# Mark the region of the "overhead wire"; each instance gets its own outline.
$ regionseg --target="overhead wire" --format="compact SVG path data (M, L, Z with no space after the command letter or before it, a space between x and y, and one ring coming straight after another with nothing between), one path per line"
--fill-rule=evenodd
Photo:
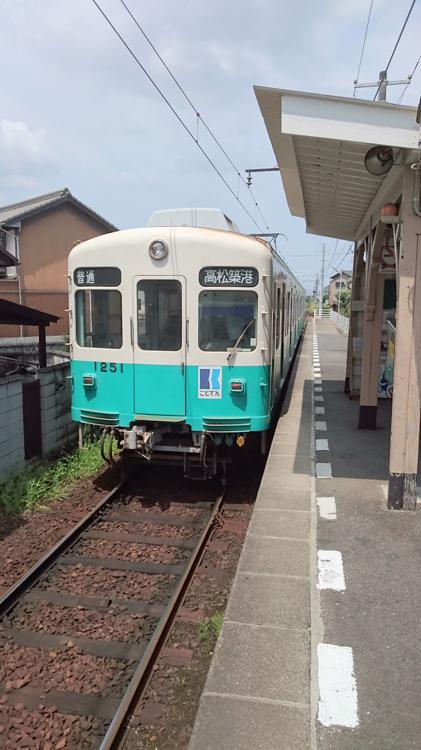
M255 226L262 232L262 228L222 174L214 162L199 142L192 131L182 118L147 70L135 53L98 2L95 0L91 0L97 9L142 71L152 85L167 105L173 114L196 145L211 166L235 199Z
M411 74L408 76L408 80L396 103L399 104L401 103L406 92L409 86L421 60L421 54L415 64Z
M267 220L263 214L253 192L242 175L240 171L219 140L200 113L198 109L195 105L166 62L148 35L124 0L120 0L120 2L159 60L175 84L186 100L200 122L213 140L234 170L238 178L248 189L258 211L268 231L270 231Z
M387 72L389 67L392 61L401 39L416 2L416 0L412 0L411 4L405 19L398 36L387 64L384 69L387 74ZM380 81L378 87L373 98L375 100L379 92L381 85Z
M356 92L355 84L358 83L362 62L364 54L367 36L369 26L370 22L373 5L374 0L371 0L369 10L364 36L362 46L359 63L356 77L354 81L354 98L355 96L355 90Z

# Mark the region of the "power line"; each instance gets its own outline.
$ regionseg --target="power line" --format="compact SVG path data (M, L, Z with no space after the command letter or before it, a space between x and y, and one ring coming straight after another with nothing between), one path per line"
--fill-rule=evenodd
M384 70L386 74L392 61L406 26L411 14L417 0L412 0L411 4L404 22L397 39L387 64ZM382 81L380 81L378 87L374 96L373 100L375 100L379 92L380 88L382 84Z
M357 73L356 77L354 81L354 97L355 95L355 85L358 81L365 48L367 36L369 26L372 10L374 0L371 0L369 10L365 31L361 52Z
M416 71L421 60L421 54L420 56L416 62L411 74L408 77L408 81L403 90L396 103L399 104L401 103L406 92Z
M197 122L201 122L207 132L211 137L234 170L237 176L249 190L255 205L268 231L269 227L266 219L262 212L253 192L236 165L222 145L217 137L208 125L191 99L155 46L150 38L124 0L120 0L122 5L157 57L179 90L182 94L197 117Z
M134 60L167 105L187 133L196 145L230 192L256 227L262 232L262 228L258 223L224 177L221 172L194 135L190 129L162 91L116 27L96 0L91 0Z

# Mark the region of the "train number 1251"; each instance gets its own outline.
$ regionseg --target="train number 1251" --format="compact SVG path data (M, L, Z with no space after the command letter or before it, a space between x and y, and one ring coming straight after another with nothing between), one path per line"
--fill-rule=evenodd
M115 373L119 370L122 374L123 370L123 365L121 362L120 364L113 362L99 362L101 363L94 362L94 369L97 370L97 365L98 363L100 372L104 372Z

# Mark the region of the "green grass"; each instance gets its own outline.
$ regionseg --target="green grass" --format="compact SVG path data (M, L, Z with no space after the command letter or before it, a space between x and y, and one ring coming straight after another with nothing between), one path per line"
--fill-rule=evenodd
M212 637L216 640L218 637L222 626L223 618L223 613L216 613L208 618L199 621L197 629L199 641L206 641Z
M77 480L93 475L104 465L98 442L88 444L81 449L77 449L65 454L54 460L34 465L19 473L12 476L4 483L0 485L0 515L10 515L41 507L49 500L68 496Z

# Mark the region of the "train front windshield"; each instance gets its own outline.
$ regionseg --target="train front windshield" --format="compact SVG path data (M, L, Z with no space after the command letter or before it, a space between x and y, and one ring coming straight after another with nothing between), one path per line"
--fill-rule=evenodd
M199 348L206 351L226 351L238 344L238 351L253 351L256 346L257 293L250 291L213 290L201 292L199 296Z

